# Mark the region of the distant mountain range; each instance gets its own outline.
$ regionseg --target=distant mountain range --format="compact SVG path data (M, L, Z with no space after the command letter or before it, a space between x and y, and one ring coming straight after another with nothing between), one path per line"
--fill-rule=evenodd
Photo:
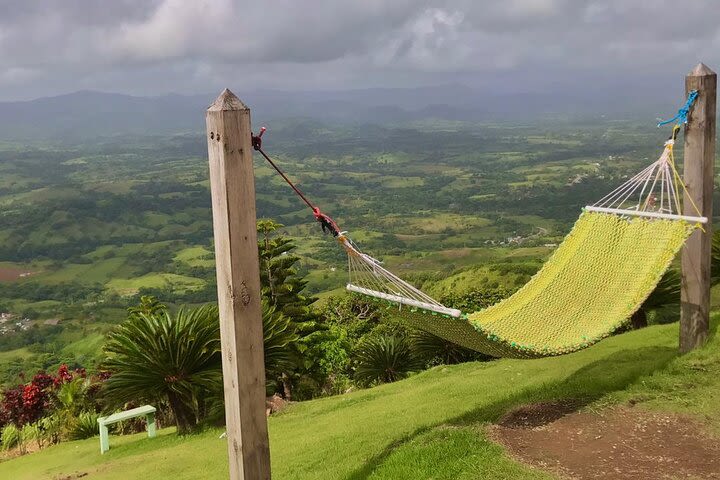
M380 124L408 122L429 119L481 121L536 119L540 116L587 117L599 118L603 115L630 115L647 118L672 112L681 99L673 98L661 100L644 92L589 92L585 94L558 93L499 95L459 85L412 88L379 88L362 90L289 92L285 91L270 91L236 92L241 99L252 108L253 119L260 121L305 117L326 122L376 123ZM71 94L14 102L0 102L0 140L54 139L84 139L98 136L171 134L187 132L201 132L204 128L204 111L214 98L212 94L187 96L174 94L155 97L142 97L93 91L79 91Z

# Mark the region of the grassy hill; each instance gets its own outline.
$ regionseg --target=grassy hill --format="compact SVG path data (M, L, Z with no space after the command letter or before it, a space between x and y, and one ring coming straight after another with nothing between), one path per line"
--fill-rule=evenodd
M637 408L684 413L698 418L711 432L720 433L720 417L713 399L720 398L720 342L715 334L706 348L681 357L676 354L678 324L653 327L612 337L589 349L566 356L534 360L507 360L436 367L401 382L339 396L296 404L269 420L274 478L287 479L493 479L545 479L554 477L515 462L497 445L488 440L485 427L516 406L555 399L574 399L581 408L590 410L630 402ZM152 440L139 435L111 438L112 449L101 457L97 438L61 444L43 451L0 464L0 478L24 480L79 478L80 473L96 480L162 478L184 479L223 478L226 473L226 441L218 437L223 430L213 429L181 439L169 428ZM719 315L714 315L713 332L717 329Z

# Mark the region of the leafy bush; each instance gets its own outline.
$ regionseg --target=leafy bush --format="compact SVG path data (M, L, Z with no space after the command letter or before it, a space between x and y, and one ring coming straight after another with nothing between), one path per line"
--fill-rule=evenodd
M60 428L57 433L70 440L77 440L92 437L98 433L97 419L99 416L96 412L97 405L94 401L92 393L94 386L89 378L75 377L60 385L56 392L56 410L53 416L59 424ZM56 425L49 423L54 432Z
M30 442L34 440L34 441L38 442L38 446L40 446L41 440L41 433L39 427L37 423L24 425L20 431L20 450L21 454L25 454L27 451L27 447Z
M92 435L97 428L96 424L97 414L101 407L98 397L99 385L106 379L104 375L88 377L82 368L71 370L63 363L54 376L41 372L37 373L30 382L2 392L2 402L0 402L0 419L8 425L8 442L20 448L20 453L25 453L27 445L33 441L37 443L38 448L59 442L61 438L86 438L82 434L74 432L79 428L77 424L81 421L81 431L87 430L87 425L92 422Z
M292 327L289 319L273 307L268 305L267 301L263 298L263 311L262 316L264 339L264 354L266 377L266 388L270 395L276 389L282 374L292 369L295 363L293 356L292 345L298 340L298 336Z
M66 427L67 431L67 435L70 440L79 440L89 438L98 435L99 431L98 421L99 415L94 412L82 412Z
M2 445L2 450L9 450L14 448L20 445L22 441L21 431L16 426L12 424L8 424L3 428L1 437Z
M350 388L351 362L351 352L353 344L344 328L331 324L327 330L320 331L304 338L304 343L306 348L303 353L303 360L304 366L303 373L294 382L293 398L297 400L307 400L320 395L332 395L345 392Z
M357 366L354 378L361 384L369 385L396 381L406 377L412 372L422 368L422 363L414 354L411 342L403 337L380 335L381 336L370 337L361 342L357 350Z
M348 339L352 342L357 340L366 335L383 322L384 318L382 310L373 302L359 296L353 295L349 296L330 297L322 311L322 316L325 322L331 325L336 325L344 329L347 333Z
M52 390L55 384L55 380L52 376L48 375L43 372L38 372L29 383L20 385L2 392L2 401L0 404L0 415L6 423L12 423L19 427L28 423L32 423L43 417L51 406Z
M61 417L57 413L43 418L38 422L41 432L42 442L51 445L59 442L63 429L63 423Z

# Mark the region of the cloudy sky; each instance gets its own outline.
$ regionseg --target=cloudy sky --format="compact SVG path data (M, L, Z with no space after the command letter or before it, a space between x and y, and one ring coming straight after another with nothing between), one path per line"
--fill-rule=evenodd
M575 88L587 81L596 86L672 85L701 60L716 70L720 65L720 3L716 0L432 0L37 0L0 0L0 100L25 99L89 89L145 95L208 93L228 85L238 90L265 89L304 90L460 84L510 93Z

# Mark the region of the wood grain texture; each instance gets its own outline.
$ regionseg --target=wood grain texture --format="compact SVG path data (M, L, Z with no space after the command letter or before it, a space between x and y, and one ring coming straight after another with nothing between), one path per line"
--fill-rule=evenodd
M207 111L206 118L217 276L223 362L224 390L230 473L230 480L259 480L270 479L269 445L265 409L265 381L259 264L256 234L256 211L251 139L250 111L233 93L226 89Z
M716 97L717 75L701 62L686 77L685 85L686 95L692 90L697 90L699 94L689 114L684 137L684 179L687 189L684 202L684 214L696 214L690 198L710 221L704 227L704 232L699 229L694 232L685 245L682 254L681 314L680 327L680 351L684 353L703 345L708 338L709 326L712 230L712 202L714 183L714 168L716 133Z

